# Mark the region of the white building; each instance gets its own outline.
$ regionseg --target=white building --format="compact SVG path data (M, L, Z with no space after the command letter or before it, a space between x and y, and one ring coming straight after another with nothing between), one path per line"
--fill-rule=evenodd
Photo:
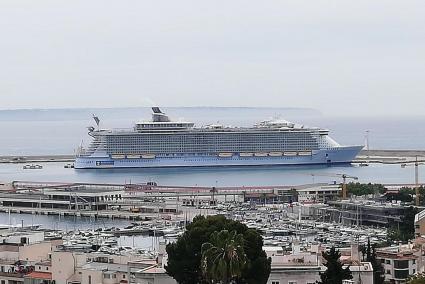
M298 202L303 203L323 203L330 200L333 200L341 195L341 189L339 185L335 185L320 185L297 189L298 197Z
M319 280L320 280L320 273L325 271L325 267L323 264L322 256L323 248L319 245L312 245L308 251L301 252L299 245L295 242L293 243L292 252L290 255L284 255L282 249L278 247L263 247L268 256L272 258L272 262L271 273L267 284L312 284ZM373 284L373 270L372 265L368 262L360 262L359 257L358 246L353 245L352 248L347 250L348 254L341 256L341 260L344 265L349 265L353 278L350 283L357 284Z
M384 269L385 280L390 281L397 284L400 283L404 283L407 278L411 275L415 274L421 270L422 256L422 246L415 246L412 244L405 245L393 246L382 248L376 250L377 255L377 259L381 261Z
M41 283L72 284L121 284L125 283L142 284L176 284L175 280L167 275L164 267L167 262L164 243L160 245L160 249L156 258L140 254L124 253L117 255L110 253L90 252L71 250L62 245L62 239L45 240L42 232L20 232L6 231L0 233L0 239L4 239L0 246L0 284L37 284ZM312 284L320 279L320 272L324 271L325 267L322 262L322 254L323 248L319 245L311 245L306 251L302 251L298 243L294 241L291 254L287 254L281 247L269 246L263 247L268 257L272 258L272 266L268 284ZM359 261L359 254L356 245L349 249L341 251L343 264L349 265L353 275L352 283L373 284L373 271L370 263Z
M62 244L62 240L44 240L44 232L32 231L22 231L15 229L0 230L0 284L21 284L44 283L48 284L52 282L51 265L50 259L52 251L54 251L57 245Z

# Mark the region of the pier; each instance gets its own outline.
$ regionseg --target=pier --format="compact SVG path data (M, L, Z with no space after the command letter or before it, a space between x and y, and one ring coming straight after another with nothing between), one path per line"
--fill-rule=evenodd
M75 155L24 155L20 156L0 156L0 163L37 163L56 162L73 162L75 158Z
M341 197L341 184L333 183L320 183L288 186L284 185L217 187L158 185L152 182L144 184L114 184L50 182L14 181L0 188L0 212L42 215L53 215L96 218L125 219L141 221L153 218L160 219L170 219L187 214L193 217L200 214L217 213L223 204L240 204L246 202L260 204L280 204L296 202L307 203L320 203L336 201ZM392 191L396 191L402 187L414 187L414 184L389 184L385 186Z
M156 183L138 184L101 184L79 183L15 181L0 187L0 212L86 217L101 218L117 218L135 220L144 220L153 216L157 218L170 218L184 214L194 215L214 213L220 203L239 204L247 201L261 204L268 203L282 204L296 201L298 192L303 196L313 191L322 198L328 200L336 199L339 195L340 189L338 184L311 184L291 186L274 185L268 186L214 187L157 185Z

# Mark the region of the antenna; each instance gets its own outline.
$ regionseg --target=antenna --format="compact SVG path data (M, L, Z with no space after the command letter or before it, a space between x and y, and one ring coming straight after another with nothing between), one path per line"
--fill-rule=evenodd
M423 162L419 162L418 157L416 154L415 159L413 162L408 162L411 164L402 164L401 167L404 168L408 166L414 166L415 174L415 196L416 194L415 201L415 205L418 206L420 205L420 196L419 173L419 166L424 164Z
M416 206L419 206L420 204L419 184L419 171L418 167L419 165L418 160L418 156L416 156L415 161L415 202Z
M370 157L369 156L370 152L369 154L370 149L369 142L369 135L370 131L368 130L366 130L365 137L366 146L367 154L367 159L368 161Z

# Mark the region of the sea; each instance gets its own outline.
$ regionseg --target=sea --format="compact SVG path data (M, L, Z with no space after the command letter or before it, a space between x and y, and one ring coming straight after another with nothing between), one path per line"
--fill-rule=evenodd
M295 185L319 182L340 182L337 174L346 174L358 177L360 182L395 183L414 183L414 167L402 168L398 165L371 165L367 167L349 166L282 166L260 167L185 168L155 169L115 169L87 170L65 169L63 163L45 163L42 170L24 170L21 164L0 164L0 181L5 182L16 180L37 181L84 182L107 183L138 183L154 181L161 185L211 186ZM342 145L365 145L367 130L370 149L392 149L425 150L425 116L394 117L391 113L385 116L363 116L355 117L335 116L312 109L300 108L260 108L214 107L167 107L162 109L172 118L183 121L193 121L199 126L218 123L227 126L250 126L263 120L275 118L284 119L300 124L330 129L330 136ZM100 128L131 128L137 121L150 119L151 109L146 107L125 108L38 109L14 110L0 110L0 155L17 155L21 156L38 155L73 154L79 145L88 145L90 138L87 134L87 127L95 125L93 115L100 117ZM73 220L66 220L61 223L70 227L77 225L81 227L92 226L92 220L81 220L77 223ZM41 220L49 228L58 221L52 217L45 216L52 219ZM419 169L419 180L425 180L425 171ZM8 216L0 215L0 223L7 223ZM99 223L99 227L106 225Z

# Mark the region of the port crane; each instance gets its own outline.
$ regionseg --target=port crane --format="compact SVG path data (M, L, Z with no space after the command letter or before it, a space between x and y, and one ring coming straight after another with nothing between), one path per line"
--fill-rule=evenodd
M419 182L419 165L424 165L424 163L420 163L418 160L418 156L417 155L414 162L409 162L401 164L401 167L404 168L408 166L414 166L415 168L415 205L418 206L420 205L420 201Z
M335 173L330 173L328 174L310 174L314 177L315 176L322 176L333 177L337 177L342 179L342 199L346 199L347 197L347 179L356 180L360 179L358 177L345 174Z

